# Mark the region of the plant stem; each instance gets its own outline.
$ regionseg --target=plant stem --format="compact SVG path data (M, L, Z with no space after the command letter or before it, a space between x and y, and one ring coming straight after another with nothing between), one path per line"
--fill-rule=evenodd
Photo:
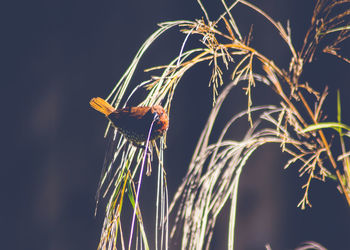
M331 163L331 164L335 170L338 180L341 186L343 192L345 196L349 206L350 206L350 197L341 178L341 175L333 156L328 143L322 130L320 129L319 128L318 132L324 145L326 149L327 154ZM318 123L309 106L307 102L303 96L301 92L298 92L298 95L301 99L308 112L314 123L315 124L317 124Z

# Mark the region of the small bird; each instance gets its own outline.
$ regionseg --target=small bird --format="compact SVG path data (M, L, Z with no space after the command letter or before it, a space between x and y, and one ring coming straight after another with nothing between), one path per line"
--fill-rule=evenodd
M151 133L150 140L155 140L159 138L164 135L167 130L169 126L169 121L168 116L164 108L159 105L155 105L150 107L127 107L119 109L116 109L102 98L101 97L91 98L90 103L91 107L98 111L102 113L110 120L112 124L120 133L124 135L126 139L130 141L135 145L139 145L147 140L149 132L150 127L154 119L155 119Z

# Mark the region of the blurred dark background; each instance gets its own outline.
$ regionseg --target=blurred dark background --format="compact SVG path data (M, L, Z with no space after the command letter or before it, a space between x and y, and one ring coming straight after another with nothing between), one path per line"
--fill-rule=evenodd
M138 49L146 38L157 29L157 23L173 20L202 18L202 12L195 0L101 1L79 0L53 1L9 1L3 6L2 23L2 115L1 124L2 128L1 221L1 249L96 249L98 243L103 220L103 207L94 218L95 195L107 142L103 137L106 121L88 106L89 98L97 96L106 97L128 66ZM322 183L315 181L311 187L310 196L313 208L302 211L296 207L303 194L300 187L307 179L299 179L296 166L283 171L287 157L280 153L278 144L260 148L245 169L240 183L236 231L236 249L264 249L264 245L269 243L273 249L292 249L302 242L311 240L319 242L329 249L350 249L349 237L350 215L346 202L333 183ZM165 153L169 192L172 197L186 172L186 168L211 106L211 88L207 87L211 69L204 64L189 71L180 83L176 93L170 116L171 122L168 134L168 148ZM336 106L336 89L340 89L343 96L343 118L345 123L350 124L349 108L349 65L331 56L318 53L313 64L307 66L303 79L308 81L316 90L322 91L327 84L330 88L330 94L326 102L326 111L334 122ZM253 22L253 45L260 51L281 67L288 69L290 54L275 30L260 16L244 7L233 12L243 35L247 35ZM254 2L273 17L286 25L287 19L291 21L292 36L296 49L300 48L312 14L314 1L293 1L265 0ZM133 81L133 86L150 77L142 72L143 68L167 63L179 53L184 37L175 31L167 34L153 45L140 64L139 71ZM246 96L239 86L230 99L218 127L223 126L225 119L246 108ZM223 214L218 221L220 225L214 235L213 249L225 249L227 214ZM279 103L272 90L257 87L253 95L254 104ZM156 176L146 178L142 195L146 199L154 199L156 189L154 183ZM223 11L220 0L204 3L213 20ZM151 215L148 224L153 228L154 207L147 210ZM238 133L245 132L244 126ZM349 43L346 52L349 57Z

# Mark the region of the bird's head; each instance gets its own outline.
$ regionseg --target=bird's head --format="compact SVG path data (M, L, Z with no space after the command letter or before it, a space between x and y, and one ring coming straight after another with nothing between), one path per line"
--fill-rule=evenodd
M156 115L155 119L155 123L158 125L159 129L165 132L168 129L169 125L169 119L167 114L163 107L159 105L156 105L152 107L152 114L154 114Z

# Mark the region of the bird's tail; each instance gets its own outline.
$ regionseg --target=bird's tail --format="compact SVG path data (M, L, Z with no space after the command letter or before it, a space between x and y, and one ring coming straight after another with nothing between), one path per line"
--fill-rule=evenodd
M99 97L98 97L90 99L90 103L91 107L100 112L108 116L113 112L115 111L115 108L103 99Z

